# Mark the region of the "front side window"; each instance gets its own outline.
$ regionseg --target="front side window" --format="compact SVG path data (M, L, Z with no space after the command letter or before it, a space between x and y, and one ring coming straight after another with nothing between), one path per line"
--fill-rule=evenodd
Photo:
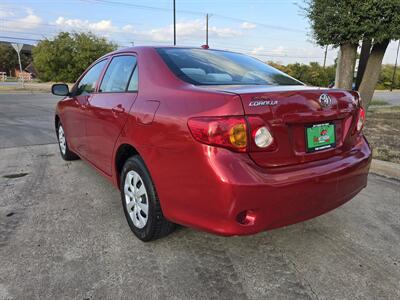
M106 64L107 60L105 59L94 65L84 76L80 81L78 85L76 90L75 95L88 94L92 93L95 91L97 80L98 82L101 73L103 69Z
M226 51L184 48L157 48L158 52L164 61L175 75L185 81L197 85L303 85L303 83L276 69L266 64L261 61L246 55Z
M136 65L136 57L132 56L118 56L113 58L105 74L102 82L100 88L99 92L124 92L126 91L129 80Z

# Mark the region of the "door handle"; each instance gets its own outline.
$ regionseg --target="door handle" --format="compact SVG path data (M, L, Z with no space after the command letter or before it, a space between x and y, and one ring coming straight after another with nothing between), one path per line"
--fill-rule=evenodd
M112 112L115 113L124 113L125 111L125 110L122 106L121 104L118 105L112 108Z

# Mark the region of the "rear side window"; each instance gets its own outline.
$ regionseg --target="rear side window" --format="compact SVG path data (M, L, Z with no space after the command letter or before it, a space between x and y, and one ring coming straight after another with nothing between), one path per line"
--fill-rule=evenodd
M102 71L106 64L107 60L103 60L94 65L84 76L80 81L78 85L76 90L75 95L88 94L89 94L95 91L96 85Z
M246 55L225 51L184 48L157 48L158 52L170 69L176 76L185 81L197 85L303 85L303 83L276 69L266 64L261 61Z
M118 56L113 58L109 66L108 67L101 84L99 92L124 92L126 91L129 80L136 65L136 57L132 56Z
M138 67L136 64L136 66L133 73L128 87L128 91L134 92L138 91Z

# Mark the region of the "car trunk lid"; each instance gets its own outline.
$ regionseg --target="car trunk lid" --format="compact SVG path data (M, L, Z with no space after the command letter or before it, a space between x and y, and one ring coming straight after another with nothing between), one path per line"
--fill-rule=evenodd
M249 155L259 165L265 167L277 167L309 162L324 159L350 150L355 141L354 129L356 121L358 102L356 93L342 90L316 88L301 86L220 86L213 89L234 93L241 97L244 111L246 116L256 116L262 119L270 129L275 141L276 145L272 151L250 151ZM332 130L334 141L332 145L310 149L310 133L321 131L321 138L328 136L322 134L326 128ZM327 97L330 103L323 103ZM307 134L307 128L311 128Z

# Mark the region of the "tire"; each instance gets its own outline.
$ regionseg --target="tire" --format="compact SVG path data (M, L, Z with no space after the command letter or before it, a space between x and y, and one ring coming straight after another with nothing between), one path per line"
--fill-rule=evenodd
M79 158L74 152L70 151L62 124L59 122L57 126L57 136L60 153L63 159L67 161L70 161L79 159Z
M136 155L127 159L121 172L120 183L121 198L124 211L127 221L133 233L141 240L145 242L157 239L165 236L174 230L175 225L167 220L163 215L158 197L153 183L148 170L140 156Z

